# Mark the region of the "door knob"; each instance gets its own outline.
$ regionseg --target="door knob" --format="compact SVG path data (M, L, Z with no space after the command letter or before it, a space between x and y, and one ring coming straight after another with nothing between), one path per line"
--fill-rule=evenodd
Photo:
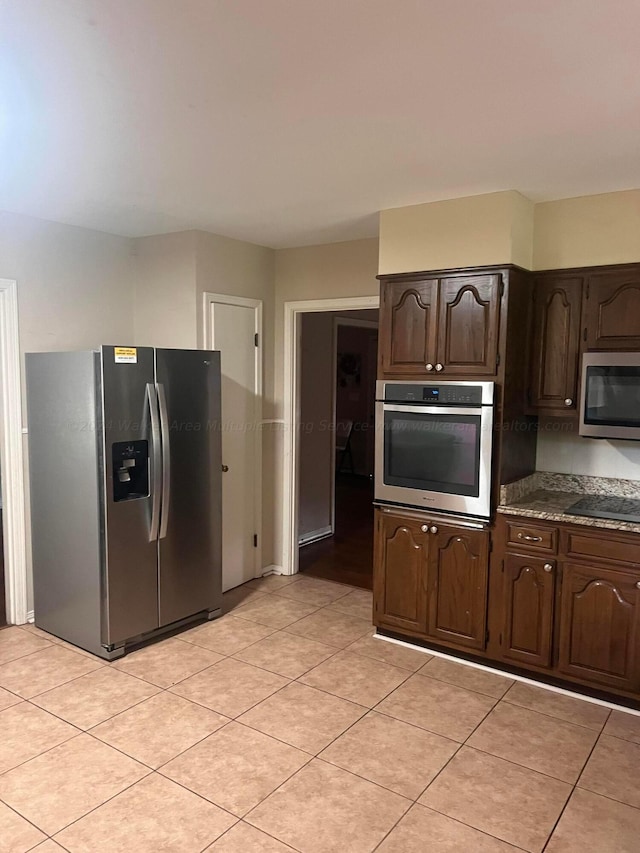
M429 529L428 525L424 524L421 527L421 531L425 533L426 533L430 530Z
M564 405L567 407L569 407L573 405L573 399L569 398L566 398L564 401Z
M435 368L437 372L441 372L443 370L443 366L441 363L437 363L435 367Z
M223 464L221 467L222 472L225 473L229 471L229 469L228 465Z
M543 567L544 571L548 573L552 572L553 568L553 564L549 563L545 563Z
M425 367L427 371L431 371L434 369L434 365L431 363L427 363L425 366Z
M438 527L434 525L429 528L430 533L435 534L438 532Z

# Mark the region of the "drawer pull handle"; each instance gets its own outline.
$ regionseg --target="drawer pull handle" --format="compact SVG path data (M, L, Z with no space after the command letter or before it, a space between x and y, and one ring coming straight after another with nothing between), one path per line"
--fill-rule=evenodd
M518 539L530 542L541 542L543 537L537 536L532 536L524 534L520 532L518 535Z
M548 573L552 572L553 568L553 564L549 563L545 563L543 567L544 571Z

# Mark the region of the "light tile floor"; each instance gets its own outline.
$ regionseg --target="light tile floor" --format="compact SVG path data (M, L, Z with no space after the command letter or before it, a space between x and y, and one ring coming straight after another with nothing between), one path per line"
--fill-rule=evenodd
M494 853L523 850L532 853L636 853L640 848L640 718L371 638L371 592L315 579L270 577L250 583L225 595L225 616L107 664L31 627L0 630L0 853L157 853L286 853L368 853Z

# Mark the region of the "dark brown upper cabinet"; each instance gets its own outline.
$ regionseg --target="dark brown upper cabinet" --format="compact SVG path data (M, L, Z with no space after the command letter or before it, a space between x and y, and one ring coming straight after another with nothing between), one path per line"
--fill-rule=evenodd
M467 648L484 649L486 644L486 625L488 594L488 572L489 532L482 530L470 531L460 528L437 525L430 528L432 532L430 545L429 566L428 615L427 633L435 639Z
M640 265L631 265L627 267L600 271L594 270L590 271L586 281L584 305L586 349L593 350L640 350Z
M437 301L438 279L427 279L409 282L391 281L383 282L381 292L380 333L380 349L381 371L383 375L403 376L424 375L428 370L429 363L434 370L436 360Z
M439 309L438 340L436 370L440 364L446 376L495 375L497 367L499 320L502 276L497 274L441 279L439 291Z
M528 402L533 409L551 415L568 415L577 411L583 282L583 276L556 273L535 276L533 287L533 320L531 338L530 380Z
M427 276L420 274L415 277L383 278L381 283L380 336L380 378L421 378L435 374L444 377L495 376L497 371L500 321L500 309L503 290L502 273L482 272L459 276Z

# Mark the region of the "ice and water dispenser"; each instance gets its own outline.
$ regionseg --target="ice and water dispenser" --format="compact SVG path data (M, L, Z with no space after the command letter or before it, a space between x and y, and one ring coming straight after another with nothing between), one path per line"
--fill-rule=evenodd
M145 498L149 496L149 473L148 442L144 439L125 442L117 442L112 444L113 496L114 502Z

